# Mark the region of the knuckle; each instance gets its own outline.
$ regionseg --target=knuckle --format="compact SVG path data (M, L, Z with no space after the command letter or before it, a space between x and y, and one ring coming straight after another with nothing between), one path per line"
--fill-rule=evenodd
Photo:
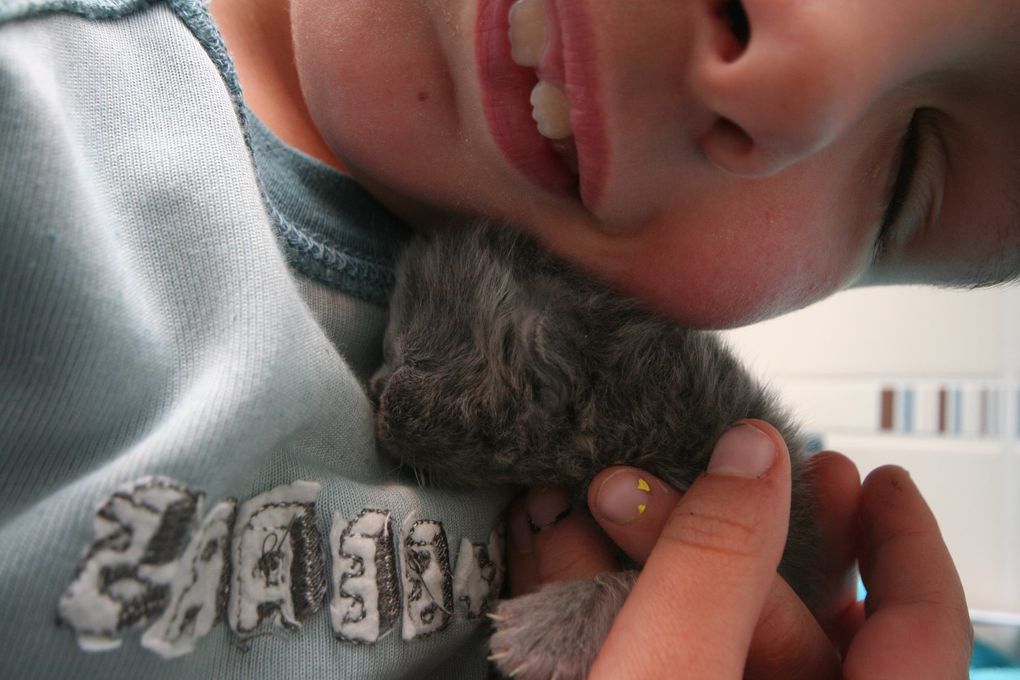
M698 508L696 509L677 509L664 530L660 538L680 547L727 558L750 558L757 554L761 546L759 523L755 517L730 517L708 509Z
M541 531L535 537L536 572L540 582L545 582L592 578L597 574L612 568L615 564L615 559L608 544L593 522L581 521L575 518Z
M817 621L799 601L793 592L782 588L773 590L760 614L749 651L745 678L786 678L790 680L822 677L829 678L840 677L835 649L819 627Z

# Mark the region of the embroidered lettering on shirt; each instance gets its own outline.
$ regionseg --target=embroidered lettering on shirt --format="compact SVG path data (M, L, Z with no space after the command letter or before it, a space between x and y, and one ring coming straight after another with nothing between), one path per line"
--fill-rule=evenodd
M216 504L203 519L204 493L166 477L150 476L119 487L96 508L93 520L94 539L86 550L58 604L58 622L73 629L81 648L89 652L118 648L124 631L148 626L141 638L142 646L168 659L189 653L221 618L243 641L253 636L264 622L292 630L321 607L326 591L326 564L315 520L314 501L320 485L303 481L275 488L240 505L233 498ZM384 637L401 620L402 639L415 640L446 628L454 617L455 602L461 618L474 619L484 614L498 595L504 578L502 527L492 532L486 545L462 539L455 574L451 569L446 533L441 522L408 516L401 525L399 536L394 536L394 521L389 510L365 509L351 520L335 514L330 534L333 593L329 612L337 639L368 645Z
M334 594L330 608L332 626L338 639L359 643L374 643L391 630L400 613L400 592L397 578L392 526L389 512L384 510L364 509L353 521L347 522L339 512L334 515L330 536L330 546L333 563Z
M315 526L314 499L319 488L319 483L299 481L279 487L245 502L239 509L232 545L232 570L227 620L231 629L242 638L251 636L263 622L270 621L276 626L294 630L300 627L300 620L320 608L325 593L326 581L320 538Z
M75 576L61 598L58 607L58 621L76 631L79 646L88 651L100 651L119 647L123 631L142 625L162 612L170 599L177 561L185 549L189 529L197 511L201 493L165 477L151 476L121 486L97 509L93 522L94 540L76 569Z
M401 531L400 561L403 584L403 613L402 638L408 640L423 637L444 629L449 625L453 611L453 592L447 538L441 522L426 519L416 520L412 514L405 519Z

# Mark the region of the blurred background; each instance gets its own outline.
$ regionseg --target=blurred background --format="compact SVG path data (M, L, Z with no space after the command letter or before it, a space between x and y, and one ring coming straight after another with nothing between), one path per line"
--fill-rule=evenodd
M809 432L818 435L824 448L837 450L854 459L863 475L875 467L891 462L905 467L930 502L962 577L980 644L975 655L975 665L1004 666L1020 662L1020 286L970 291L952 291L921 287L880 287L848 291L794 314L723 334L754 373L775 387ZM1020 670L975 672L974 678L1020 678Z

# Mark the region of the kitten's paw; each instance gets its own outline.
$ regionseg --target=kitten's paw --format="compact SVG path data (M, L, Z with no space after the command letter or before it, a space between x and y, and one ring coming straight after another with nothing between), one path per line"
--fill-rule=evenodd
M502 601L491 616L495 630L490 641L491 659L503 674L516 680L584 680L623 602L633 585L638 571L599 574L594 580L549 583L533 594Z

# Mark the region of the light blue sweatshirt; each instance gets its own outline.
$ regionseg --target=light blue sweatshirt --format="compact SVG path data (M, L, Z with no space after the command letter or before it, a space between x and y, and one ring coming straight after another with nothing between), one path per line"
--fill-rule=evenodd
M371 410L362 385L379 361L393 261L408 231L348 178L284 145L246 113L229 58L203 5L193 0L0 0L0 633L0 678L465 678L486 676L483 613L503 579L499 514L508 492L423 489L375 451Z

